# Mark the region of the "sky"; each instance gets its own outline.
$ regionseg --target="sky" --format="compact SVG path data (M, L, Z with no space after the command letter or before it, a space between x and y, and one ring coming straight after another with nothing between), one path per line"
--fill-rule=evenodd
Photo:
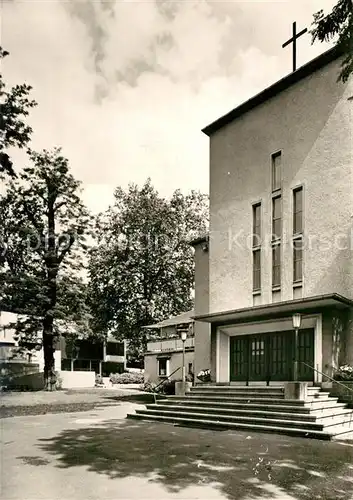
M61 146L75 177L83 182L85 202L94 213L104 210L112 203L115 186L127 187L130 182L142 185L149 176L160 195L169 196L178 187L185 193L193 189L208 193L209 139L201 132L202 128L269 85L291 72L292 58L291 47L282 48L282 43L291 37L292 22L296 20L298 30L311 26L313 13L321 9L329 13L336 0L225 1L175 0L1 0L1 44L10 54L3 64L2 72L8 84L27 83L33 86L32 96L39 104L31 113L29 121L34 130L31 147L38 150ZM297 41L298 67L328 49L329 45L319 44L311 45L311 37L308 33Z

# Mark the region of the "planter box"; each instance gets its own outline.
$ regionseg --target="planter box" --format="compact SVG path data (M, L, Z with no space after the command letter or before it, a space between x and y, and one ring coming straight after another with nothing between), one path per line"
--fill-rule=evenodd
M179 381L175 383L175 395L179 396L183 396L188 392L190 392L192 385L192 383L190 382L179 382Z
M289 382L284 384L284 399L288 399L293 400L293 399L306 401L307 397L307 391L308 383L306 382Z
M332 389L330 394L333 396L337 397L342 401L348 403L353 404L353 381L338 381L341 383L333 382L332 385Z

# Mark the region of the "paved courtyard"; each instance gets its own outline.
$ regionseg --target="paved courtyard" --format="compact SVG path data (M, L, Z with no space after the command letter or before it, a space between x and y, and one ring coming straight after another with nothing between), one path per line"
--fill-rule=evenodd
M353 496L353 442L327 442L267 434L211 431L178 427L172 425L126 420L126 413L134 411L138 404L128 401L115 401L112 406L99 406L88 411L19 416L1 419L1 498L5 500L36 500L197 499L209 500L234 499L242 500L263 499L284 500L309 499L351 500Z

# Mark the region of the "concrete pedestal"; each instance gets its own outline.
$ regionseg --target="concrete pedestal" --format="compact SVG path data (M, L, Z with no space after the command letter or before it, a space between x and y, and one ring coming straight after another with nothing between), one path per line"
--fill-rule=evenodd
M308 384L307 382L289 382L284 384L284 398L287 399L306 400L307 396L307 392Z
M180 396L184 396L188 391L189 393L192 386L192 383L190 382L180 382L180 381L175 383L175 395Z

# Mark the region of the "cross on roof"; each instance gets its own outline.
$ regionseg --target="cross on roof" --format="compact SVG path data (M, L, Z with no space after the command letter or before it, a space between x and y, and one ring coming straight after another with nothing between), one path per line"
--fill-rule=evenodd
M292 37L283 44L282 47L283 48L290 44L291 43L293 43L293 72L296 71L296 40L301 36L307 32L307 28L304 29L298 33L296 31L296 22L293 22L293 32Z

